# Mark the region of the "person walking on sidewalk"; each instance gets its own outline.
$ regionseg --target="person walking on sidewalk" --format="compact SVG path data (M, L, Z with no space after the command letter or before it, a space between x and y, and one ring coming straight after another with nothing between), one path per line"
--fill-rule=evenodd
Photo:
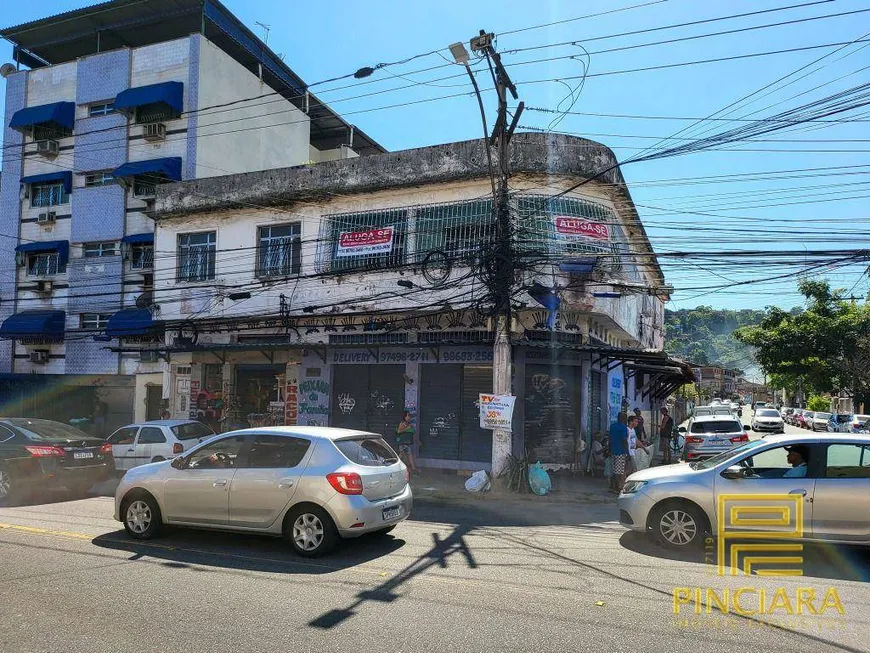
M663 464L671 464L672 460L671 443L674 427L673 419L670 415L667 407L662 407L660 411L662 416L659 435L660 439L660 446L663 456Z
M627 419L626 414L621 412L617 417L617 421L611 424L609 431L609 441L612 460L612 465L611 488L617 494L621 492L625 479L628 454L628 439L629 435L628 428L626 424Z
M396 434L396 442L398 446L398 453L412 474L419 475L419 470L417 469L413 451L413 447L417 442L414 428L411 422L411 417L410 412L406 411L403 414L402 420L397 427Z

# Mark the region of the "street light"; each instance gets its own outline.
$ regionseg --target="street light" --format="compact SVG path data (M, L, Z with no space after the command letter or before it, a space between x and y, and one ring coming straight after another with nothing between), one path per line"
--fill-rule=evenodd
M457 64L468 65L469 59L469 54L463 43L457 42L449 46L449 49Z

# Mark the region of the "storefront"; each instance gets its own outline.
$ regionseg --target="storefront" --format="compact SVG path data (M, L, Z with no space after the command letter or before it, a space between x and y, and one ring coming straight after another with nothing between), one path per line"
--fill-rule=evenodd
M330 426L370 431L381 434L390 439L395 433L405 408L405 365L389 364L371 364L351 365L336 365L333 371Z

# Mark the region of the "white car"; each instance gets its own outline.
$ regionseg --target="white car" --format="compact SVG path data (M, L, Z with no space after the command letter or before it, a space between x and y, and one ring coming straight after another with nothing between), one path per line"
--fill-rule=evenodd
M808 421L808 427L814 431L827 431L829 422L833 415L828 412L815 412L813 418Z
M753 430L762 433L784 433L784 422L779 412L774 408L759 408L753 416L751 426Z
M140 465L170 459L182 453L215 434L212 429L198 421L190 420L158 420L124 426L115 431L107 440L112 447L116 471L126 471Z
M870 420L870 415L864 414L856 414L852 416L851 427L851 432L858 433L863 429L867 429L867 425Z

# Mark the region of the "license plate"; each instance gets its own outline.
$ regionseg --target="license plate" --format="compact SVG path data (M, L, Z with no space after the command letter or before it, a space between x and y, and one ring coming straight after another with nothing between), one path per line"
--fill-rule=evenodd
M718 438L712 438L708 441L712 444L720 444L724 442L725 442L725 440Z
M402 506L395 506L390 508L385 508L383 511L383 520L387 521L399 518L402 512Z
M91 452L74 452L73 455L74 459L90 459L94 457L94 454Z

